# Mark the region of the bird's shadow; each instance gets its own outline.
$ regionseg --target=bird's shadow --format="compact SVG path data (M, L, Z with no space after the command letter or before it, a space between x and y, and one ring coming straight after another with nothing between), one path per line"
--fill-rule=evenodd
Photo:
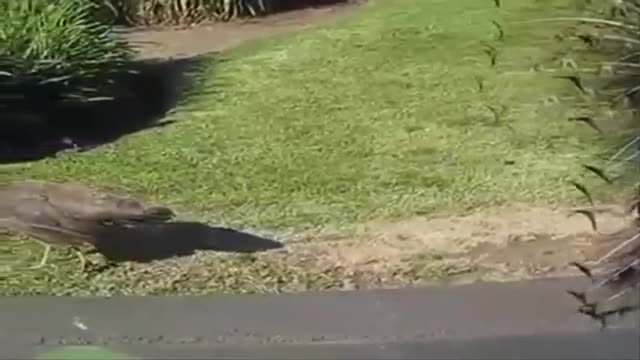
M133 227L111 227L101 230L96 237L95 250L111 261L120 262L124 261L147 262L175 257L192 255L197 250L209 250L225 252L252 253L282 248L283 244L279 242L229 228L212 227L202 223L192 222L172 222L163 224L143 225Z

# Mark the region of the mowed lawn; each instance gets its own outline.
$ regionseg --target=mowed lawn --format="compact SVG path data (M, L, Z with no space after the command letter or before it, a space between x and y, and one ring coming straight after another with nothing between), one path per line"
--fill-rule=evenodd
M126 190L174 207L191 219L244 228L286 232L315 227L345 229L351 224L423 214L450 213L514 202L567 205L580 197L564 180L578 177L581 162L597 163L610 148L584 125L568 122L567 117L575 114L574 89L567 83L535 69L559 67L566 46L554 38L568 23L526 23L529 19L576 14L572 0L543 1L509 0L498 10L491 1L398 0L372 2L361 11L331 27L315 28L249 44L211 60L202 70L200 84L171 117L177 122L161 129L138 133L111 145L83 154L62 157L0 172L0 180L32 178L79 181ZM7 241L1 246L7 253L28 255L33 262L40 255L38 246L28 242ZM30 285L15 279L3 291L36 284L47 268L28 274ZM493 67L483 49L486 42L498 48L497 64ZM62 273L78 265L70 255L56 264ZM491 20L501 23L506 34L501 42ZM73 286L89 286L90 278L76 278Z

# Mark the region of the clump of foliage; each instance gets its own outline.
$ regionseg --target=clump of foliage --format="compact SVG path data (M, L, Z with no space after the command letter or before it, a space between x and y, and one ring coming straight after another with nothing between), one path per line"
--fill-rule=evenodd
M580 5L581 10L585 12L585 17L540 19L532 20L542 23L553 21L568 21L576 24L570 29L568 37L578 41L583 45L577 49L571 46L571 50L590 54L587 58L598 59L595 67L589 66L582 68L571 58L563 58L563 73L569 67L570 74L558 74L554 77L571 82L586 104L608 104L613 111L618 113L631 112L633 116L632 135L626 139L626 143L601 167L583 163L584 170L609 184L623 180L631 163L640 157L640 135L636 124L638 120L637 113L640 109L640 0L615 0L609 5L585 0ZM575 262L571 263L592 281L592 285L581 291L568 290L568 293L581 303L577 311L600 322L604 328L611 316L621 316L640 309L640 210L640 182L635 181L636 195L628 207L629 212L637 216L628 227L612 234L601 234L595 245L596 259L588 264ZM591 206L574 210L587 217L594 230L598 232L598 223L593 198L588 188L579 181L571 180L570 184L584 195ZM584 112L567 120L584 123L600 134L604 134L596 115ZM489 45L485 51L494 66L497 58L495 49ZM494 22L500 38L505 35L499 23ZM495 7L501 8L501 1L494 0ZM563 34L558 37L563 40L567 34ZM590 108L586 106L579 111ZM619 134L613 134L616 139Z
M587 8L595 15L582 18L558 20L575 20L581 25L574 36L605 61L598 61L598 71L579 71L570 78L581 92L589 94L599 100L607 101L619 116L628 111L635 115L639 109L640 81L640 3L636 0L614 1L610 7L587 3ZM568 291L581 303L578 311L597 320L605 327L610 316L620 316L639 309L638 296L640 289L640 196L636 196L631 201L628 208L635 218L627 228L612 234L600 234L595 244L596 259L589 264L573 263L575 267L592 280L593 284L583 291ZM607 183L613 183L621 180L640 155L640 137L636 124L638 118L634 115L631 127L631 136L626 136L626 143L601 167L585 165L584 168ZM585 115L576 118L602 133L601 129L595 116ZM597 216L594 211L587 208L576 211L589 218L595 230L598 230ZM587 188L578 182L573 182L574 186L585 194L590 203L594 202ZM634 181L636 190L640 182ZM592 83L594 87L589 87L586 83Z
M102 8L102 14L106 20L122 24L145 24L145 25L170 23L175 24L185 24L196 23L206 20L218 20L227 21L239 17L262 15L270 11L272 3L276 0L193 0L189 1L183 0L92 0Z
M106 22L124 25L189 24L210 20L221 21L228 21L238 18L253 17L271 14L276 12L298 8L346 2L349 0L90 0L97 4L101 18Z
M115 79L125 71L133 52L125 40L119 39L109 26L103 24L95 18L95 4L85 0L5 0L0 3L0 11L3 15L3 20L0 24L0 110L2 114L2 127L13 126L22 127L33 121L40 123L48 121L47 114L62 106L70 104L109 99L122 92Z

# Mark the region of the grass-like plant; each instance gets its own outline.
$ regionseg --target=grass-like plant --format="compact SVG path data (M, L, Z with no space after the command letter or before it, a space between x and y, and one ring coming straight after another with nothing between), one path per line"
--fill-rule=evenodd
M133 52L127 43L116 36L110 27L99 22L95 17L95 4L85 0L5 0L0 3L0 11L3 15L3 20L0 24L0 109L3 113L2 121L33 118L43 119L43 114L68 102L85 102L111 98L121 92L114 79L125 69L128 61L132 58Z
M239 17L260 15L266 13L272 8L272 3L276 0L92 0L104 9L103 14L112 20L129 24L180 24L195 23L211 19L227 21Z
M589 7L595 13L592 17L548 19L552 20L569 20L588 25L586 29L575 36L605 59L598 64L602 71L595 77L591 75L591 79L595 86L596 95L602 100L610 101L612 107L622 112L637 112L639 106L640 84L640 3L636 0L616 1L608 7L598 6ZM583 291L568 291L582 303L578 311L600 321L604 327L611 315L623 315L628 312L638 310L637 297L640 287L640 213L640 196L636 196L627 207L634 214L634 218L627 228L612 234L601 234L596 242L595 259L589 264L573 263L581 272L593 280L593 284ZM601 167L585 166L588 170L610 184L622 177L618 174L627 172L640 156L640 137L636 126L632 123L632 135L628 136L625 144ZM580 209L581 214L587 215L597 231L597 218L593 211ZM598 124L590 116L586 116L581 119L599 130ZM575 182L576 187L589 198L588 189ZM574 80L577 86L583 84L581 76L577 75ZM635 116L633 122L638 120Z

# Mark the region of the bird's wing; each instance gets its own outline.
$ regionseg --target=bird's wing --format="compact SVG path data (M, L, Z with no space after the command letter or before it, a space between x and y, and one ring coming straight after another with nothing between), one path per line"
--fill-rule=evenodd
M108 221L124 221L130 219L144 218L144 206L137 201L116 195L108 194L97 191L81 184L69 183L64 184L57 184L49 188L45 194L48 204L64 213L71 218L89 221L103 222Z
M164 207L148 207L141 202L133 198L111 193L101 192L87 187L83 185L73 184L69 184L64 188L54 194L60 195L49 199L50 203L77 218L102 222L126 223L141 222L164 222L169 220L175 216L171 209Z
M594 284L590 287L589 291L597 292L608 289L623 293L636 288L640 285L640 227L637 223L623 230L613 234L606 235L599 241L605 246L599 251L598 258L591 267L595 272L599 274ZM608 302L611 299L605 299L604 302Z

